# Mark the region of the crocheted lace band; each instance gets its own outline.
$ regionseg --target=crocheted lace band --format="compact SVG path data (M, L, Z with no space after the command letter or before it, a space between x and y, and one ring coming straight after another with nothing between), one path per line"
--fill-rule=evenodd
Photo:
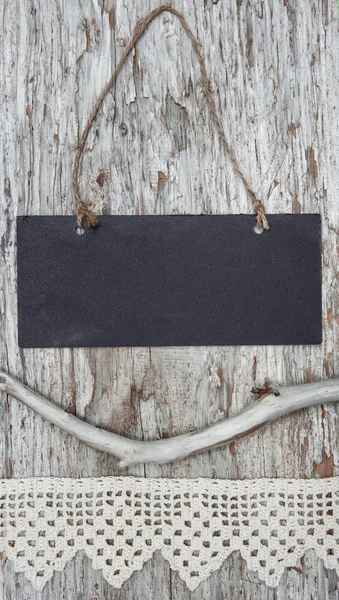
M104 577L113 586L118 588L159 549L173 570L177 570L189 589L193 590L215 570L220 568L224 560L235 550L239 550L251 570L255 571L269 586L277 586L285 568L295 566L307 549L314 549L318 557L323 559L326 567L336 569L339 576L339 478L306 480L266 479L240 481L200 479L149 479L126 477L105 477L82 479L36 478L0 481L0 549L14 564L15 572L23 572L38 591L81 550L90 558L94 569L101 569Z

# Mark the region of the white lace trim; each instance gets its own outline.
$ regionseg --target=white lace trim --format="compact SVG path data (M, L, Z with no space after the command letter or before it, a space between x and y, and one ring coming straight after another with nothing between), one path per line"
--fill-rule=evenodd
M314 549L318 557L323 559L326 567L336 569L339 576L339 478L306 480L264 479L241 481L198 479L149 479L126 477L106 477L81 479L37 478L0 481L0 551L13 561L16 572L24 572L36 590L41 590L56 570L61 571L80 549L91 559L94 569L101 569L104 577L113 586L118 588L158 550L185 582L190 590L194 589L214 571L220 568L224 560L235 550L239 550L251 570L255 571L269 586L277 586L285 568L295 566L307 549Z

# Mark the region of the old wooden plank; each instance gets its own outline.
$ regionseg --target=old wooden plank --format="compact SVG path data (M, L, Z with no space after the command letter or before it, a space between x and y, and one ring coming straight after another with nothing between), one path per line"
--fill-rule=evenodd
M3 160L0 165L2 183L0 233L2 254L0 264L1 366L42 393L91 422L134 437L148 439L182 432L238 412L250 399L250 387L268 377L281 385L338 376L338 194L339 189L337 103L338 93L338 17L336 0L301 2L268 0L192 3L182 0L175 1L200 39L212 86L229 140L255 190L265 202L268 212L321 212L323 221L323 295L324 341L320 347L280 347L18 350L16 334L15 214L70 214L72 210L71 173L75 145L94 101L132 33L135 21L159 4L154 0L125 4L120 0L89 0L69 3L58 0L15 2L2 2L1 77L3 119L0 135ZM123 70L121 78L106 100L90 136L81 179L84 196L106 212L133 214L159 214L189 212L249 212L250 204L224 153L207 112L201 88L199 70L190 45L172 14L164 14L154 22ZM286 572L277 591L267 589L236 555L231 556L222 569L191 594L158 554L120 590L111 589L80 555L49 583L39 596L21 574L15 575L9 562L2 562L0 599L98 598L193 598L335 598L339 582L310 552L297 570ZM307 477L338 474L337 408L308 410L272 424L238 443L167 466L135 466L122 474L183 477ZM39 475L82 476L119 474L114 459L92 451L50 426L17 402L3 398L0 404L0 473L1 477Z

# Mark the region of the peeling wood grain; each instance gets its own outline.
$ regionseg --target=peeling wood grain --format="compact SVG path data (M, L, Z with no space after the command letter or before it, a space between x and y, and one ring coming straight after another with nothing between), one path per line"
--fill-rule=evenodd
M0 230L0 366L40 392L94 424L140 439L170 436L209 424L228 409L232 381L232 415L250 403L250 389L268 378L279 386L339 376L338 230L339 148L337 124L339 88L338 32L338 8L336 0L302 2L266 0L192 3L176 0L173 5L184 14L201 43L212 88L229 140L256 192L265 200L267 212L321 212L323 227L323 289L324 341L320 347L263 347L19 350L17 346L15 216L19 214L72 214L71 175L75 145L99 92L109 77L139 18L160 4L156 1L125 3L119 0L60 2L56 0L15 0L1 4L0 86L3 93L2 110L0 179L2 183ZM152 24L112 90L105 101L89 137L80 183L85 197L96 203L104 197L107 212L118 214L235 213L251 211L248 200L231 168L211 123L202 94L199 68L189 43L174 18L166 15ZM285 573L278 590L267 590L236 553L192 594L157 554L119 590L113 590L83 556L79 556L48 584L40 596L34 592L22 574L14 575L10 561L0 561L0 600L102 599L224 600L230 598L281 600L296 598L331 600L338 597L338 578L310 553L296 569ZM298 413L253 434L250 439L237 442L235 455L229 448L212 450L174 465L129 468L122 473L141 476L206 477L310 477L328 472L339 475L338 408L331 407L324 418L320 408ZM82 476L119 474L115 460L82 446L17 403L12 405L0 398L0 476L15 477L34 475ZM102 189L96 180L102 169L110 174ZM158 172L166 175L166 186L158 193ZM313 471L325 461L320 473Z
M165 186L167 179L166 175L162 171L158 171L158 191L161 191Z
M295 123L290 123L288 127L288 129L294 138L296 138L296 127Z
M113 6L109 11L109 24L111 29L114 29L115 25L115 11Z
M236 444L235 442L231 442L229 446L229 450L233 457L236 453Z
M314 148L310 147L305 152L306 156L308 172L312 179L315 180L318 176L318 168L317 163L315 159L315 153Z
M335 471L334 466L334 458L332 453L327 457L324 447L322 450L322 462L314 464L314 473L319 476L323 478L329 477L333 477Z

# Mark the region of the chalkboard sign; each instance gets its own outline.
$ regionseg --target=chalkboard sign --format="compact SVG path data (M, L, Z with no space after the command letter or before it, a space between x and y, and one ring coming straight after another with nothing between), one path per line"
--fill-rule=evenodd
M259 235L253 232L253 215L138 216L101 216L99 226L87 229L82 236L74 232L74 216L41 216L17 217L18 280L18 326L20 347L181 346L259 344L321 344L321 229L320 216L316 214L300 215L269 215L270 230Z

